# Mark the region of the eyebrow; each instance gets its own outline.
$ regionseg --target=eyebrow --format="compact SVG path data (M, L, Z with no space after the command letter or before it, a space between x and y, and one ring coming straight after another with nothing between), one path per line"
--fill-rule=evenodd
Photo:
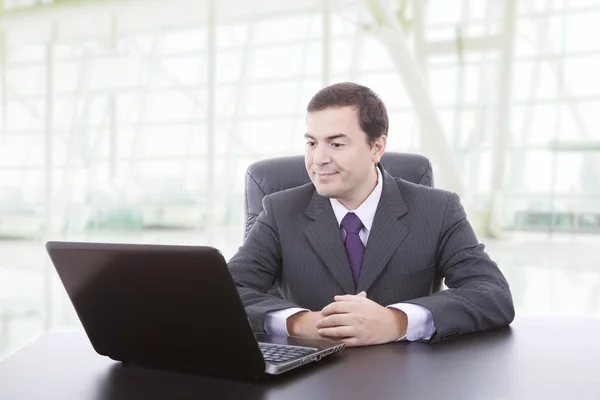
M348 138L347 135L346 135L342 133L338 133L336 134L331 135L327 137L326 136L326 140L330 140L329 141L341 138L347 139ZM305 133L304 137L308 139L316 139L308 133Z

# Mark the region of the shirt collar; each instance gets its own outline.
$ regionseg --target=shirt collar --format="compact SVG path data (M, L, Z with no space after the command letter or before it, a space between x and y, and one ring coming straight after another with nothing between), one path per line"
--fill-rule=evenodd
M339 226L342 220L348 212L354 212L360 219L367 231L370 231L373 223L376 210L381 197L383 185L383 179L381 171L379 167L376 167L378 179L376 187L374 189L364 202L355 210L349 210L336 199L330 198L330 201Z

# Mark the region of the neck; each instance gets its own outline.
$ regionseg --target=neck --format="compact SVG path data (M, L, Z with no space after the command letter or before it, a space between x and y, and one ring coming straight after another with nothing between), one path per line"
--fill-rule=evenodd
M369 196L373 191L377 185L378 181L378 177L377 166L375 166L368 178L366 183L361 188L357 188L357 192L351 194L352 198L346 198L344 199L340 198L336 199L347 209L350 210L354 210L358 208Z

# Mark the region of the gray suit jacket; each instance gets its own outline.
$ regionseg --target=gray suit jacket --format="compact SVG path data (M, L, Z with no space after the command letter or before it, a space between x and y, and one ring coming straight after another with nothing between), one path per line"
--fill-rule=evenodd
M264 313L292 307L300 307L318 311L335 300L333 295L358 293L364 290L370 299L384 306L401 302L417 304L430 310L436 329L432 342L449 339L457 335L507 325L514 319L514 308L508 283L496 264L490 259L477 239L456 194L411 183L391 176L383 170L383 190L366 247L359 280L355 285L338 225L329 200L317 194L313 183L265 196L263 200L264 211L260 214L242 246L229 262L230 269L255 332L264 332ZM434 283L438 275L443 276L449 289L437 292ZM277 280L282 298L267 293Z

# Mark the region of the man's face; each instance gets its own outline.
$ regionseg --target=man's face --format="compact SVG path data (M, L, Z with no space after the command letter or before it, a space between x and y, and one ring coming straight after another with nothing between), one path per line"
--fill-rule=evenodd
M371 191L375 172L374 166L380 159L385 149L386 136L379 137L374 144L370 143L366 134L359 126L358 110L352 107L331 107L320 111L309 112L306 119L306 129L305 165L311 179L319 195L330 198L335 198L343 202L352 203L358 200L362 202Z

